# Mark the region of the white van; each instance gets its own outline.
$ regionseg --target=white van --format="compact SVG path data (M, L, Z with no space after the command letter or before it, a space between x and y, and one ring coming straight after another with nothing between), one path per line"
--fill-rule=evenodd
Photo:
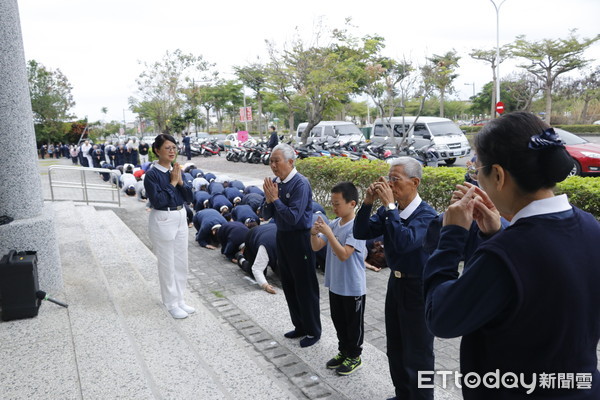
M466 137L460 128L451 120L446 118L422 116L417 118L413 116L406 116L404 117L378 118L374 121L371 137L371 142L375 144L387 143L391 145L390 134L386 126L391 126L397 141L402 139L403 132L407 133L409 139L413 139L415 149L429 144L432 139L434 146L439 155L439 159L444 161L448 166L455 162L457 157L461 157L468 156L471 152L471 147ZM408 131L415 120L417 121L412 130ZM402 125L404 122L404 130Z
M307 139L307 143L311 143L314 140L318 140L325 137L329 143L331 143L339 139L340 143L342 144L353 141L358 142L365 140L364 136L358 127L353 122L339 121L322 121L313 127ZM301 142L301 137L308 123L304 122L298 125L294 141Z

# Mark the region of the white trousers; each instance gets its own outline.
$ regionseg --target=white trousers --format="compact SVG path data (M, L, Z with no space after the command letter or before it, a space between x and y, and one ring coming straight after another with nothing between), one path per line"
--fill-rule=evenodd
M184 293L187 281L188 265L188 225L185 207L178 211L165 211L151 210L149 217L149 234L153 247L153 251L157 258L158 270L162 300L168 311L184 303Z
M140 161L140 165L145 164L143 163L148 162L148 156L149 158L148 154L144 155L141 155L140 153L139 157Z

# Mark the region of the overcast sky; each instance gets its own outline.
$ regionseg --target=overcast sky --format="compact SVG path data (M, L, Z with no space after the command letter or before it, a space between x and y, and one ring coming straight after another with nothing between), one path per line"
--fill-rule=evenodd
M305 39L311 39L316 22L321 18L328 27L342 27L345 18L351 17L355 36L379 34L386 39L386 55L399 58L404 56L420 64L425 63L425 57L455 49L462 56L455 85L458 92L455 98L466 99L473 94L473 83L477 92L492 78L489 63L472 60L467 54L474 48L496 48L496 12L491 0L419 0L405 1L303 0L292 2L266 0L244 1L169 0L20 0L19 5L26 60L34 59L52 69L61 69L72 85L76 105L73 111L80 119L86 116L92 121L104 118L100 108L108 107L107 120L124 120L131 121L135 117L128 109L128 98L136 93L135 78L144 70L138 61L154 62L162 58L166 51L180 50L202 56L206 60L216 64L221 73L231 78L232 65L247 65L258 57L267 62L265 40L275 41L279 48L292 39L296 27ZM600 0L506 0L500 9L500 45L512 42L517 35L523 34L530 40L566 38L570 29L577 28L580 38L591 38L600 32ZM596 43L586 53L586 57L596 59L592 65L600 64L600 44ZM501 77L514 70L514 64L501 64Z

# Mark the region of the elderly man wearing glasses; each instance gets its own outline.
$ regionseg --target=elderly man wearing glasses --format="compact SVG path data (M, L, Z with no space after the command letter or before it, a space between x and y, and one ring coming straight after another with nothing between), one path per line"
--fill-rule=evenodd
M418 371L434 371L433 337L425 324L422 273L428 255L423 248L423 240L430 222L437 216L437 212L419 197L418 190L422 174L422 165L416 160L409 157L401 157L392 161L387 179L382 177L368 187L362 206L357 213L353 231L355 239L370 239L383 235L386 261L391 270L386 296L385 311L387 346L387 352L392 380L395 387L395 399L433 399L433 389L418 388ZM373 203L378 198L383 205L371 216Z

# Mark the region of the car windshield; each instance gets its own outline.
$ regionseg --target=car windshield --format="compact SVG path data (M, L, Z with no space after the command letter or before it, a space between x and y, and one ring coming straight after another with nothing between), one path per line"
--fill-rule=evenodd
M458 126L454 123L450 121L445 121L443 122L436 122L428 124L431 132L434 136L455 135L460 135L463 133Z
M355 125L351 124L347 125L339 125L335 127L336 133L339 135L361 135L361 131Z
M556 128L554 128L555 132L559 135L562 141L567 145L574 145L587 143L588 141L582 138L564 130Z

